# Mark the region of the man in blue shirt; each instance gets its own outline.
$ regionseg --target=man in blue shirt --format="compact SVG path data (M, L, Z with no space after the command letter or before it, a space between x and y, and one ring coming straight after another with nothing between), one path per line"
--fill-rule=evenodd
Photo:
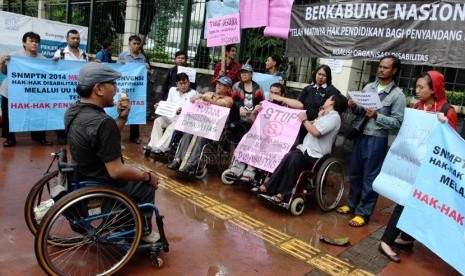
M129 45L130 49L121 53L118 58L118 63L144 63L146 66L149 73L150 67L146 58L142 53L141 48L142 50L141 39L138 35L131 35L129 38ZM130 136L129 138L132 143L140 144L140 140L139 135L140 137L139 125L130 125Z

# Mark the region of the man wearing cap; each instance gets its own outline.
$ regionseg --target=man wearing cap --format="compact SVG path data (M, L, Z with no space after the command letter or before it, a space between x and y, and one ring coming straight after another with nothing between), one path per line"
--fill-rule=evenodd
M201 151L208 139L190 134L184 133L179 145L174 159L171 164L168 165L168 168L174 170L178 170L183 173L190 173L199 160ZM203 94L198 94L191 98L191 103L201 99L205 103L231 108L233 105L233 100L230 96L232 81L229 77L220 77L216 83L216 93L212 92L207 92ZM188 151L189 147L193 150L189 153Z
M265 99L264 93L262 88L259 84L252 80L253 73L253 69L251 65L246 64L241 67L240 74L241 80L233 85L232 90L232 97L234 101L234 109L238 110L240 118L239 121L244 127L244 131L238 131L234 132L236 142L240 142L239 141L245 133L251 126L250 118L255 107L255 106Z
M154 173L143 171L122 163L121 142L121 131L127 121L130 109L130 103L127 97L120 99L117 109L118 115L116 121L105 113L104 108L114 106L113 99L117 89L115 80L121 77L120 73L100 63L88 63L81 68L78 79L77 92L81 99L67 110L65 114L65 128L73 160L78 166L77 176L78 181L91 180L98 180L111 185L116 189L130 196L138 203L153 203L155 191L158 187L158 178ZM159 234L152 232L151 221L152 211L143 213L144 232L142 240L149 243L155 243L159 238Z

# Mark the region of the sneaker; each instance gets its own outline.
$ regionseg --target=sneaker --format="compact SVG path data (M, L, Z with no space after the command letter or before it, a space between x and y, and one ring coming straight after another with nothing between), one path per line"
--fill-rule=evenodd
M153 231L149 234L141 237L141 240L146 243L151 244L153 244L157 242L160 238L160 237L159 233L155 232L152 230Z

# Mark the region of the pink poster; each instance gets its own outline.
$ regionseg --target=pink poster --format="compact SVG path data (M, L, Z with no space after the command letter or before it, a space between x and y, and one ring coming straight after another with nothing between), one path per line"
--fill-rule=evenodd
M269 0L240 0L240 11L241 27L242 29L247 28L255 28L265 26L268 24L268 16Z
M175 126L175 129L181 131L210 139L216 141L218 141L224 128L227 119L230 111L229 108L208 104L198 100L197 102L188 104L180 114Z
M269 11L268 22L267 26L264 30L264 36L269 36L287 39L289 36L291 13L293 2L293 0L270 0L269 7Z
M235 44L240 43L240 24L239 13L219 17L211 18L207 21L208 30L207 39L207 47L212 47L225 45L230 44Z
M269 172L273 172L280 162L286 153L288 153L294 143L299 131L301 125L301 121L298 117L299 113L304 112L304 110L291 109L274 104L264 100L262 103L263 108L248 133L246 133L238 145L234 153L236 159L255 167Z

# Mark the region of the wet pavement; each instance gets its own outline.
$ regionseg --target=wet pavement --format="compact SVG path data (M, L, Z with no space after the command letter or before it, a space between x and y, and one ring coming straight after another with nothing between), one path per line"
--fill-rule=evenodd
M302 216L295 217L286 210L265 202L252 193L248 185L223 185L219 174L213 166L204 180L197 180L181 176L167 169L162 163L143 157L141 145L126 143L128 139L126 131L123 136L125 161L158 173L161 179L160 189L156 192L156 205L164 216L165 230L170 246L169 253L160 253L165 265L157 271L152 267L148 252L142 250L137 252L129 263L117 275L339 275L368 275L372 274L387 275L460 275L456 271L420 243L416 243L411 251L401 251L401 264L391 263L376 249L393 207L393 203L381 196L370 224L356 229L347 224L351 216L321 211L312 199L306 206ZM17 147L9 148L0 147L0 266L0 275L44 275L35 258L33 242L34 238L24 223L23 206L29 189L47 168L51 160L50 153L61 148L56 143L54 133L48 133L48 139L55 142L54 146L34 146L28 134L18 135ZM348 237L351 245L342 247L322 243L319 239L322 235L333 238ZM147 141L151 127L141 127L141 139ZM339 148L339 156L348 156ZM343 200L347 198L348 185Z

